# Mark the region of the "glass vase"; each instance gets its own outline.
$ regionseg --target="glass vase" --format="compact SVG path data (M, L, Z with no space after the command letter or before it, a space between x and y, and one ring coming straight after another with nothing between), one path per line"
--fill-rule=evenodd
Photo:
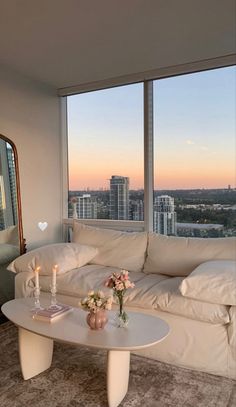
M117 327L122 328L127 327L129 322L129 318L127 313L124 311L123 307L124 293L120 292L122 293L120 293L116 295L118 299L119 307L119 311L116 316L116 319L115 317Z

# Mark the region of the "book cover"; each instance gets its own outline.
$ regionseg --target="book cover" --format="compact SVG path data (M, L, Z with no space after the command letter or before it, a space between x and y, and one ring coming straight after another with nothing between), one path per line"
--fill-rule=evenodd
M39 311L33 315L33 319L41 321L50 322L51 322L65 315L74 309L71 306L63 304L56 304L61 307L60 308L60 309L53 310L55 309L50 309L50 307L47 308Z

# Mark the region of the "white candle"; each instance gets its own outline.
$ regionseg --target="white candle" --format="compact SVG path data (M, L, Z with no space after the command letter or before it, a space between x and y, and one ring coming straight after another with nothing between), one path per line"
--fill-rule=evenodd
M55 265L52 270L52 286L55 287L56 285L56 276L58 269L58 265Z
M37 267L35 270L35 288L38 289L39 289L39 275L40 267Z

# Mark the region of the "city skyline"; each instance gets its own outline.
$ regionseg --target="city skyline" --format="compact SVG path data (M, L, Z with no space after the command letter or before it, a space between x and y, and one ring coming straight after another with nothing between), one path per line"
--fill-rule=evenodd
M153 231L159 234L183 236L188 237L227 237L236 235L236 213L235 196L236 190L227 189L217 192L217 190L206 190L199 192L192 191L188 193L173 191L170 194L165 191L159 191L159 194L155 194L153 204ZM110 180L110 190L106 191L100 191L90 194L77 191L76 196L71 190L69 193L69 209L68 216L74 218L90 220L98 220L103 221L108 219L115 220L144 221L144 197L143 193L132 191L129 195L129 180L118 176L112 176Z
M235 87L235 67L230 67L154 81L154 188L166 190L179 189L223 189L229 184L235 189L236 166L235 151L235 108L236 104ZM68 97L69 166L69 190L76 190L98 190L102 188L109 188L110 174L118 173L122 176L130 178L130 190L136 190L143 189L143 110L142 101L143 91L142 84L130 85Z

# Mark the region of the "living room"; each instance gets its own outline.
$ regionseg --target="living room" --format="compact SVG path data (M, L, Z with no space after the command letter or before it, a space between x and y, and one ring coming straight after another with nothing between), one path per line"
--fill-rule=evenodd
M148 353L131 363L129 390L120 406L233 406L235 402L235 351L227 350L226 338L229 334L234 348L236 332L230 334L225 328L236 316L233 302L223 301L222 295L234 297L234 291L221 293L215 309L203 313L202 303L195 308L186 303L181 312L186 312L188 328L181 323L183 314L175 314L178 305L167 300L175 290L174 282L180 286L193 270L206 262L224 260L230 263L228 272L234 275L235 247L235 125L236 4L234 0L181 1L143 0L121 2L104 0L96 1L8 1L0 0L0 132L2 141L12 143L17 158L18 214L19 255L48 245L71 241L75 244L102 247L98 263L88 262L91 271L97 263L97 274L81 288L85 277L81 270L80 279L69 273L57 276L58 298L74 307L89 290L101 289L100 283L107 278L114 268L128 270L135 287L127 292L126 305L139 297L142 288L148 291L145 301L158 307L160 315L172 329L172 333ZM11 365L7 374L9 384L11 375L15 377L9 386L5 381L0 392L1 406L35 405L106 406L105 378L104 355L94 351L88 364L89 350L79 349L83 363L79 373L75 353L71 357L71 363L63 372L63 359L57 356L64 349L58 346L53 367L34 378L24 381L18 365L15 327L4 322L0 328L4 328L1 369L4 378L8 354ZM202 246L192 246L188 259L182 246L175 246L175 259L162 238L156 241L153 232L177 239L204 238ZM16 276L18 297L29 296L33 302L34 280L22 269ZM14 279L9 271L3 273L0 290L4 291L5 301L13 298ZM169 277L161 281L162 288L172 280L173 285L170 291L160 291L151 298L152 286L160 274ZM42 294L50 295L51 265L49 273L39 275ZM117 187L125 197L121 216L114 204ZM166 224L159 213L164 206L168 214ZM114 254L112 243L119 239L120 250ZM43 390L51 388L49 398L40 398ZM92 388L92 375L103 377ZM142 375L136 373L141 365L146 378L141 386ZM59 264L60 252L56 252L52 265ZM146 307L136 300L134 312ZM139 249L132 261L122 261L133 257L134 243ZM64 350L68 356L77 350L70 346ZM73 219L77 222L78 236L73 232ZM132 244L126 231L136 234ZM9 340L14 348L13 355L7 347ZM179 374L183 380L183 386L176 382ZM97 368L100 356L104 367ZM179 263L187 267L179 273ZM156 314L149 306L147 315ZM212 238L220 243L210 245ZM155 250L162 257L157 261ZM57 383L52 390L53 376ZM194 334L184 342L190 331ZM195 322L197 314L203 316ZM81 393L79 397L77 383Z

